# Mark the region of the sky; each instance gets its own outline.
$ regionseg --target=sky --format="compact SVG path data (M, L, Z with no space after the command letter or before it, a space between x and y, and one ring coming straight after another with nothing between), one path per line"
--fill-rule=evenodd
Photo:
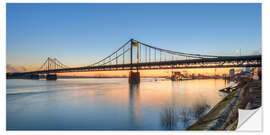
M142 42L150 44L157 47L180 52L215 55L241 55L249 55L261 53L261 4L254 3L250 4L168 4L93 4L31 4L27 3L23 4L7 3L7 15L6 19L7 23L7 70L26 70L39 68L48 57L56 58L66 65L71 66L84 66L89 65L105 57L113 52L128 40L132 38Z

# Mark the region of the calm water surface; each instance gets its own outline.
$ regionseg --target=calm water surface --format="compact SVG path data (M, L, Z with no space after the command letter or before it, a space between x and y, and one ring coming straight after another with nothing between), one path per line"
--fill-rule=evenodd
M160 79L156 81L152 78L142 78L140 85L129 85L127 78L119 78L113 79L60 79L56 81L12 79L7 81L7 130L86 130L183 130L208 111L224 97L225 95L217 90L224 88L226 84L224 80L215 79L203 80L192 80L177 82L173 82L168 80Z

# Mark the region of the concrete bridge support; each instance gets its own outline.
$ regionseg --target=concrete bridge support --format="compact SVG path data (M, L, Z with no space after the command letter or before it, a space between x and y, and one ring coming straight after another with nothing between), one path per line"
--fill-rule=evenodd
M46 76L46 80L57 80L57 74L47 74Z
M130 71L129 76L129 83L132 84L136 84L140 83L140 72L137 71L137 72Z
M39 74L31 74L29 77L29 79L39 79L39 77L40 79Z

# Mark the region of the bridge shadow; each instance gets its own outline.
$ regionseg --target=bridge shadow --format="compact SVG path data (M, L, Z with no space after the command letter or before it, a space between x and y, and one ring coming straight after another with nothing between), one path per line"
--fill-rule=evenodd
M130 119L131 129L138 129L139 125L140 117L140 84L129 84L129 111Z

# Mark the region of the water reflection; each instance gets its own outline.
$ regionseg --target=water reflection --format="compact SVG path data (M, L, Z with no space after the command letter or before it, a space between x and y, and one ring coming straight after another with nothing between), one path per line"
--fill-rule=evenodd
M183 130L197 119L202 116L219 101L224 97L218 90L224 87L224 80L200 80L178 81L173 82L168 80L159 81L149 78L143 78L140 84L128 85L128 80L124 78L108 79L60 79L54 82L27 80L7 80L7 129L28 130L34 129L37 130L50 130L54 129L61 130L165 130Z
M138 84L129 84L129 109L130 119L131 129L137 129L139 127L140 113L140 108L139 104L140 105L139 101L140 95L140 85Z
M192 113L194 118L197 119L201 118L205 113L207 109L208 110L210 107L211 106L206 103L206 100L202 100L202 102L200 102L194 105L192 109Z
M184 100L180 99L181 103L179 105L179 99L177 98L184 98L180 91L180 82L176 81L171 83L172 87L172 91L171 92L172 95L171 102L169 102L162 107L160 115L160 122L162 127L167 130L184 129L185 129L196 120L200 118L207 113L211 106L207 103L207 99L202 94L198 93L196 95L196 100L191 104L193 105L187 105ZM215 88L216 86L216 79L214 82ZM191 100L187 100L187 102L191 102Z
M163 107L160 114L160 118L161 124L164 129L169 130L180 129L178 128L184 129L188 127L192 122L200 118L204 115L206 114L210 107L208 104L202 104L200 103L191 108L185 107L178 107L175 105L168 105Z
M161 125L164 129L169 130L173 130L177 128L177 122L179 121L177 108L175 102L175 98L177 98L177 92L175 91L179 90L180 85L180 81L171 81L172 90L171 93L171 101L166 101L169 103L167 103L161 108L160 117Z
M165 129L171 130L176 128L176 125L178 120L176 112L176 107L173 105L167 105L169 106L164 106L162 109L160 116L161 122L162 127Z

